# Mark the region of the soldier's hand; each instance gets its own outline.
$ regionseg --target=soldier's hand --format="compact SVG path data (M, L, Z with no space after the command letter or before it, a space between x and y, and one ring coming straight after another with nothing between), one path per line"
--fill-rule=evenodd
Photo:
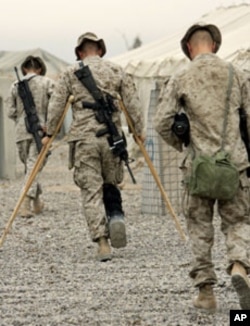
M137 135L136 139L134 136L134 139L137 144L138 143L137 140L138 138L142 144L144 144L146 139L146 136L143 134L140 135Z
M47 145L48 141L49 141L50 137L46 136L42 138L42 143L44 146Z

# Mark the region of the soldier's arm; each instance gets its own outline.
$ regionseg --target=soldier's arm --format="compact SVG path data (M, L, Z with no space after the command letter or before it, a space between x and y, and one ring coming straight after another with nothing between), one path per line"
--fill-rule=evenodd
M161 90L159 98L159 102L157 107L157 111L155 116L153 122L154 127L166 143L167 143L179 151L182 151L182 143L178 137L173 133L172 128L174 121L175 114L179 112L180 108L180 103L177 92L177 86L175 81L173 78L169 80L171 81L166 82Z
M52 95L55 87L55 81L51 79L48 78L47 85L47 92L49 99Z
M134 82L131 75L125 74L124 75L122 80L121 89L121 94L123 102L128 112L131 119L136 132L139 138L143 141L144 141L145 137L143 128L144 128L142 108L141 102L140 102L137 90Z
M245 110L246 114L247 124L248 134L250 137L250 76L246 76L246 77L243 83L241 88L242 102L242 108Z
M71 94L70 89L68 85L68 77L66 73L67 72L63 72L60 76L58 80L55 84L51 97L49 102L47 120L47 134L49 135L53 135L55 131L59 121L64 111L65 106L67 102L68 98Z
M9 118L15 121L16 121L17 117L17 105L16 101L17 95L17 89L15 85L16 84L13 84L10 89L9 94L6 100L7 110L7 114Z

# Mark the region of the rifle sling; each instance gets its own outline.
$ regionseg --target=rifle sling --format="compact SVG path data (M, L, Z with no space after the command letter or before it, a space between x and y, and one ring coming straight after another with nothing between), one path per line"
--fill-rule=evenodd
M77 77L87 89L93 97L97 104L100 100L102 98L102 94L100 90L98 88L93 78L88 78L92 75L90 70L88 66L84 66L83 62L81 61L79 62L80 70L82 74L80 78L79 77L77 74L77 70L75 73ZM85 81L87 80L92 83L90 84L89 84Z

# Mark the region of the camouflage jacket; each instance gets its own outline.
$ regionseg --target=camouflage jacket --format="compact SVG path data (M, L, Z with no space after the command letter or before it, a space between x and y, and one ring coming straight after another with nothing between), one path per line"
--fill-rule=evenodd
M33 97L39 119L41 126L45 126L45 122L47 117L47 112L49 100L53 91L54 81L44 76L33 74L28 74L23 78L29 80L28 84ZM26 113L25 113L22 100L18 94L17 80L11 86L8 98L6 100L8 111L8 117L15 121L16 129L16 142L28 139L32 139L32 134L28 133L26 129L25 123L25 119Z
M171 78L164 86L161 92L157 109L157 113L154 119L154 127L166 142L178 150L182 152L182 144L172 131L171 127L174 121L174 117L176 113L185 112L189 119L190 125L190 143L186 163L191 162L191 156L200 153L212 155L220 150L222 141L222 134L226 103L226 97L229 80L229 64L216 55L211 53L198 55L194 60L190 62L186 68ZM238 109L241 107L246 110L248 123L248 131L250 136L250 91L246 76L234 66L233 73L233 83L230 98L224 150L230 154L232 160L241 171L249 165L245 146L241 138L239 126L239 114Z
M95 117L95 110L83 107L83 101L93 103L95 102L92 96L89 92L77 78L74 72L80 68L80 62L78 61L73 65L69 66L60 76L51 99L49 106L47 129L48 134L53 134L64 109L69 96L73 94L74 98L72 106L72 122L70 128L68 141L74 141L87 138L96 134L97 131L106 127L98 122ZM141 134L143 128L141 106L135 87L131 77L123 72L122 68L111 62L104 60L98 56L88 56L84 61L84 65L88 65L96 82L98 88L104 93L110 94L114 99L114 103L118 110L112 116L113 120L116 124L118 128L121 124L119 105L119 99L122 99L133 121L137 133Z

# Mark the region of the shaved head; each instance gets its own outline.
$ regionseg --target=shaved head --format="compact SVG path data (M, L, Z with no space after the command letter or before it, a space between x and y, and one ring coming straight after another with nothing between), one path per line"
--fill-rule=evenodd
M197 46L199 44L205 44L210 45L212 46L214 42L211 35L208 31L204 30L198 30L190 37L189 42L192 46Z
M197 55L203 53L205 53L214 52L215 46L216 45L211 35L208 31L204 30L197 30L191 36L187 44L187 45L191 59L192 59Z

